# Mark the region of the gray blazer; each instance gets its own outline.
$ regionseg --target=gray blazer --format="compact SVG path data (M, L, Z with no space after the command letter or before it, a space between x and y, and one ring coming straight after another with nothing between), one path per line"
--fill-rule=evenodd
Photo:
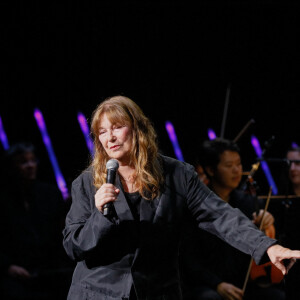
M268 247L277 242L266 236L259 230L237 209L233 208L218 197L203 184L199 180L197 174L191 165L161 155L165 181L164 188L160 196L151 201L142 199L140 206L140 221L135 221L125 198L119 178L116 181L116 186L122 190L114 204L116 216L112 218L108 218L102 215L95 206L94 196L96 191L93 185L92 174L90 170L84 172L72 183L72 205L67 215L65 228L63 232L65 250L72 259L77 261L69 294L68 299L77 300L89 299L98 300L114 300L129 299L130 290L133 285L139 300L154 300L165 299L174 300L181 299L180 280L178 268L178 251L185 222L191 218L195 219L199 227L216 235L238 249L253 256L257 264L261 262Z

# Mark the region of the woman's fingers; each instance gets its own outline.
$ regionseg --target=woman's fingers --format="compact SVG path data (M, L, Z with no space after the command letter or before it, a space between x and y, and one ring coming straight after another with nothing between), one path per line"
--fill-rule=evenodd
M107 203L115 201L120 191L120 190L116 188L113 184L109 184L107 183L102 185L95 195L95 204L96 206L99 211L103 212L103 206Z
M267 251L268 254L271 261L278 269L282 271L283 275L286 275L288 271L289 271L296 261L298 259L300 259L300 251L298 250L293 250L283 247L279 245L274 245L270 247L269 247ZM289 262L287 266L286 266L285 262L289 259Z

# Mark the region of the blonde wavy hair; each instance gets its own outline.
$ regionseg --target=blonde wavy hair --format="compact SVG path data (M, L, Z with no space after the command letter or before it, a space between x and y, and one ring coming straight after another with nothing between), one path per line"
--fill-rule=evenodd
M130 155L130 164L135 167L136 183L139 193L146 199L153 199L159 195L161 187L163 183L163 178L161 165L159 161L157 141L157 135L150 121L144 114L137 104L130 99L124 96L115 96L106 99L96 108L92 115L91 130L94 137L95 153L92 161L94 184L96 188L100 188L106 181L106 163L109 158L106 152L99 141L99 128L102 116L105 114L112 124L120 123L118 124L129 126L132 130L133 134L132 147Z

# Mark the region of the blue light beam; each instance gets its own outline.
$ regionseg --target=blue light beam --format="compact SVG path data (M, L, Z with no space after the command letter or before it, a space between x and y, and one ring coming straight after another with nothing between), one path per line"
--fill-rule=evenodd
M8 139L7 138L4 128L1 117L0 115L0 139L3 146L4 150L7 150L9 147Z

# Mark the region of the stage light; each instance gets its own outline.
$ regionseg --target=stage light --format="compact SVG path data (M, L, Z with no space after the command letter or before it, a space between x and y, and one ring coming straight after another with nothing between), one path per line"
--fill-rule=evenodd
M299 148L299 145L297 143L293 142L292 142L291 146L293 147L291 148Z
M174 151L176 156L178 160L183 161L184 161L184 159L179 145L175 131L173 124L169 121L166 121L165 126L172 144L173 146Z
M7 150L9 147L8 139L7 138L4 128L1 117L0 115L0 139L4 149Z
M82 112L78 112L77 117L79 124L84 136L86 143L87 146L92 156L94 156L94 147L93 142L90 136L90 132L88 124L86 119L83 113Z
M272 193L275 195L277 195L278 191L277 187L269 169L268 165L266 161L262 160L261 163L262 168L264 172L269 184L272 188ZM253 135L251 136L251 140L252 146L253 146L258 158L260 159L262 155L262 150L260 146L260 144L257 138Z
M45 122L42 113L37 107L34 111L34 116L42 136L43 141L45 146L54 171L56 180L58 187L60 190L64 199L67 199L69 196L69 194L66 183L63 176L61 171L60 170L52 145L50 138L48 134Z
M210 140L213 140L217 137L213 129L209 128L208 131L208 136Z

